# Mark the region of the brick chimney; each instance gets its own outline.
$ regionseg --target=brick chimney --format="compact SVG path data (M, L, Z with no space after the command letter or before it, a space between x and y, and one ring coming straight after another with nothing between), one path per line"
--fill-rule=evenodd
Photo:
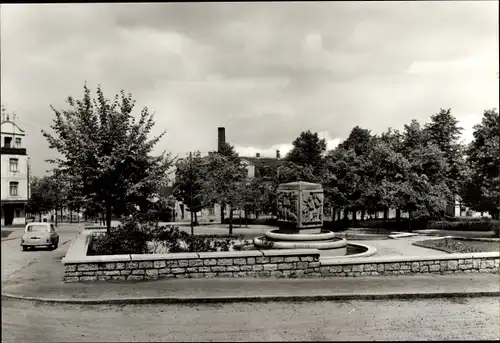
M256 153L256 157L259 158L260 158L260 153Z
M218 146L217 144L218 150L216 151L220 152L222 147L226 141L225 136L225 128L223 127L218 127Z
M276 150L276 159L280 159L280 150Z

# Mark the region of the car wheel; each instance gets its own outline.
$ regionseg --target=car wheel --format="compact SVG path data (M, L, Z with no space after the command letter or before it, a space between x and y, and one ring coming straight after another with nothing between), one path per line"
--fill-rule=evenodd
M22 250L25 251L29 250L28 249L28 247L26 246L22 246Z

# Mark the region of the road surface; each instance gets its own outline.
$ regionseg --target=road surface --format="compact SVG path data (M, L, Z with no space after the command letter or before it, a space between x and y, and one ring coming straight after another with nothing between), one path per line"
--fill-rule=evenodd
M498 339L500 335L499 298L480 298L466 299L462 298L455 300L433 299L429 300L391 301L312 302L308 303L257 303L189 306L185 305L105 305L89 306L56 304L52 305L2 299L2 342L45 342L68 341L78 342L129 341L278 341L305 340L309 341L328 340L467 340Z
M22 251L20 244L21 238L24 232L24 228L2 228L2 230L14 231L5 238L2 238L1 260L2 276L2 282L6 281L15 275L15 273L35 263L38 263L45 258L49 258L52 256L59 255L61 251L67 251L70 243L78 231L80 225L74 224L62 224L56 229L60 236L58 249L55 251L51 251L47 249L41 249L25 251Z

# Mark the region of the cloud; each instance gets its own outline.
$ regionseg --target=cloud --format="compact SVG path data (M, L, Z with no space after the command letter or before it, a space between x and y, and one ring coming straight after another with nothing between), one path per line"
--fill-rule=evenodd
M467 126L480 122L484 108L498 107L498 2L475 1L471 2L323 2L217 3L37 4L1 5L1 95L3 105L18 114L19 122L28 131L27 147L32 158L34 174L42 174L47 167L43 160L52 154L39 130L50 126L53 114L48 105L63 106L66 96L80 97L85 80L93 90L99 83L110 98L122 88L133 94L139 108L146 105L156 113L155 135L166 129L167 134L156 149L183 154L193 150L208 151L216 149L217 127L225 125L228 139L241 153L274 155L277 148L284 154L301 131L309 130L327 133L332 147L340 139L347 137L352 127L358 125L378 133L390 127L400 128L414 118L424 123L441 108L452 108L452 113Z

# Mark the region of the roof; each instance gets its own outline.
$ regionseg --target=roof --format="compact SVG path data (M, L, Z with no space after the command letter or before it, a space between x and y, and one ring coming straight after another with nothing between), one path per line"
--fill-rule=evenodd
M282 160L282 159L273 158L261 157L241 157L242 160L244 160L248 161L254 165L254 166L259 167L267 166L271 168L276 168L281 164Z
M8 120L5 120L0 123L1 128L0 130L2 134L8 134L19 135L24 136L25 135L24 130L23 130L16 124L12 121Z
M272 177L273 171L277 169L281 163L281 159L272 158L258 157L241 157L241 160L252 165L254 165L255 169L255 175L260 177L267 178Z

